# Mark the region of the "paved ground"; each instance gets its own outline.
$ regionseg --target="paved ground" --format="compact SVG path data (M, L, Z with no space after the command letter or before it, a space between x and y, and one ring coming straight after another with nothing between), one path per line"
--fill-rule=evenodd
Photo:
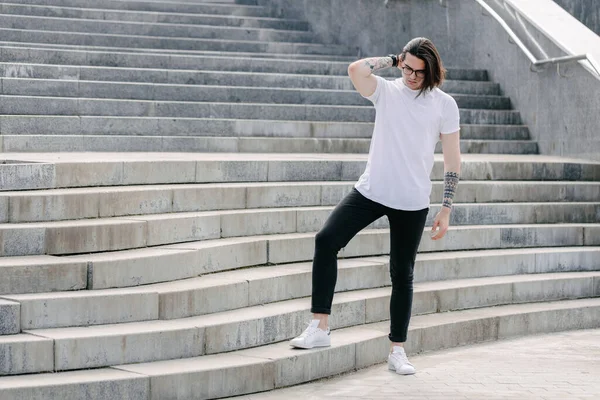
M600 330L587 330L537 336L477 345L410 357L417 368L417 374L413 376L400 376L387 370L387 365L380 365L334 378L266 393L240 397L249 400L269 400L280 399L299 400L326 399L330 400L377 399L417 399L424 400L443 399L447 400L460 399L484 400L501 399L546 399L550 400L600 399Z

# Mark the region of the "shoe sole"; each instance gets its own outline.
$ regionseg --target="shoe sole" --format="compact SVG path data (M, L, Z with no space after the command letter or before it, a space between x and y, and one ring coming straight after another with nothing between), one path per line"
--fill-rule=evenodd
M330 344L316 345L310 346L306 346L290 344L291 347L302 349L310 349L318 347L330 347Z
M400 375L406 376L407 375L412 375L416 374L416 371L408 373L401 373L396 370L395 367L394 367L389 364L388 365L388 370L393 371L397 374Z

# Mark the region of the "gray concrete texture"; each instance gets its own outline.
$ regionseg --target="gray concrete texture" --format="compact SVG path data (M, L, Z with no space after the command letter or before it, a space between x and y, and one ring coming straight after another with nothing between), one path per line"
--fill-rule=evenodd
M178 320L164 321L151 320L93 327L85 321L85 310L93 311L93 300L89 295L85 302L79 302L70 294L72 301L65 302L73 312L78 309L83 320L71 322L76 326L82 323L84 327L45 329L26 329L19 342L10 337L6 347L10 355L12 346L28 346L28 335L54 340L54 371L102 367L122 364L194 357L207 354L216 354L279 342L295 336L309 313L310 304L306 299L293 299L271 304L265 304ZM486 307L569 299L596 297L599 286L594 284L599 272L580 272L571 274L556 274L551 276L487 278L476 281L455 281L423 283L416 287L413 308L413 316ZM337 329L388 320L389 312L385 307L390 301L389 287L339 293L334 298L330 328ZM59 327L68 320L57 318L60 308L58 295L51 301L45 317L43 302L30 302L25 295L22 307L23 319L36 317L41 319L35 323L41 325L51 321ZM150 296L139 296L130 298L129 310L141 312L134 317L147 319L159 313L155 302L148 302ZM100 305L110 306L110 301L119 303L117 296L98 298ZM9 363L8 374L21 373L18 369L12 371ZM544 329L543 324L532 329ZM100 319L107 314L98 312ZM91 320L90 324L103 322ZM0 336L0 345L5 341Z
M289 104L338 105L357 105L366 106L372 104L353 90L323 90L312 88L243 87L220 85L163 84L147 83L106 82L56 79L51 80L39 79L3 78L1 94L15 96L44 96L51 92L56 97L70 97L142 100L155 100L209 102L244 102L268 104L276 103ZM450 92L457 102L459 107L469 109L511 109L510 99L502 96L478 95L467 93L458 94ZM464 87L461 91L466 92L469 87Z
M230 3L214 3L208 2L198 3L181 1L175 2L164 2L147 1L125 2L118 0L103 0L102 5L102 10L122 10L139 11L170 12L196 14L211 14L241 16L265 16L267 10L262 7L252 6L247 6ZM85 0L20 0L19 4L55 6L62 7L74 7L88 9L97 9L98 5Z
M350 139L371 137L373 129L373 122L353 123L341 121L286 121L255 119L179 118L141 117L87 116L76 116L6 115L0 117L0 130L3 135L45 135L49 136L82 135L88 136L101 135L124 136L185 136L190 137L213 136L222 138L224 147L227 142L236 138L249 139L256 137L303 138L341 138ZM468 140L472 139L491 140L529 140L528 128L523 125L491 125L461 124L462 138Z
M0 135L0 149L7 152L75 151L129 152L206 152L301 153L368 153L371 140L363 138L279 138L257 137L247 138L237 137L175 136L135 136L106 134L106 135ZM537 143L529 141L505 140L461 140L460 147L463 154L473 153L482 154L538 154ZM434 152L441 153L441 143L438 143Z
M196 38L247 41L282 42L314 42L314 34L310 32L285 29L281 30L245 27L233 27L217 25L165 24L157 24L146 22L134 22L99 20L89 20L77 18L64 18L23 15L0 15L0 28L23 30L56 31L64 31L65 26L69 26L69 32L99 34L148 36L153 37L175 37L182 41L188 38ZM8 37L3 39L9 41Z
M600 35L600 9L596 0L553 0L558 4L579 20L581 22L597 34Z
M42 190L26 194L20 191L0 193L0 202L3 210L1 222L19 223L114 217L168 213L197 212L222 210L263 209L294 207L334 206L353 188L353 182L281 182L275 183L162 185L154 186ZM496 208L502 204L509 207L530 203L576 206L581 202L593 202L600 197L600 182L513 182L463 181L454 201L458 205L497 203ZM434 181L430 200L435 204L442 200L443 182Z
M597 94L600 87L600 81L580 65L574 64L569 66L568 78L559 77L554 68L531 73L528 59L517 46L510 43L507 34L501 26L489 16L485 17L480 6L473 1L445 2L445 6L434 0L415 1L401 0L388 2L388 6L366 0L332 0L325 2L278 0L259 0L259 4L270 7L277 16L306 18L320 38L326 42L344 44L357 43L364 55L377 56L395 52L413 37L422 36L432 39L438 48L445 63L449 65L489 70L491 79L501 85L504 94L510 97L514 107L522 113L524 123L529 126L533 139L539 143L541 154L572 156L600 160L600 139L596 136L600 123L600 98ZM549 54L565 55L547 39L541 44ZM364 28L382 26L383 32L389 32L388 26L396 28L396 35L382 34L380 30Z
M126 10L110 9L93 9L65 7L50 5L45 6L41 5L11 4L2 3L0 7L0 13L12 15L25 15L46 17L77 18L96 20L104 20L134 22L171 24L213 25L238 27L308 31L310 26L306 21L287 19L278 19L259 17L211 14L193 14L143 11L131 12Z
M12 42L35 43L55 43L67 45L110 46L125 48L143 48L180 50L237 51L275 53L294 53L351 56L356 55L356 50L348 46L304 43L264 41L240 41L240 39L228 41L216 39L197 39L199 38L133 36L112 34L48 31L37 30L0 28L0 34L5 41Z
M401 377L388 370L385 364L376 365L365 370L290 388L241 397L245 400L276 400L280 399L299 400L331 400L362 399L383 400L399 394L406 400L432 400L446 398L469 400L488 399L492 400L543 399L590 399L600 397L600 385L596 378L600 363L596 355L600 338L600 330L594 329L533 336L415 355L411 359L418 371L415 376ZM519 366L518 374L514 370L515 364ZM571 357L564 357L564 353L568 353Z
M141 286L137 289L115 289L33 294L4 295L6 305L14 308L4 321L12 322L13 333L19 333L21 329L33 329L97 325L161 319L166 320L190 317L238 309L310 296L312 263L307 262L273 267L257 267L250 271L242 270L212 274L180 281ZM515 302L545 301L565 298L598 296L600 281L599 272L582 273L566 271L593 271L595 267L593 258L598 257L600 249L596 247L582 248L573 247L552 249L486 250L474 252L448 252L444 254L420 254L417 259L415 281L420 284L416 286L417 313L429 312L425 305L432 303L444 312L461 307L454 298L462 297L469 308L482 307L487 300L488 306ZM383 301L388 296L390 281L386 256L381 258L340 260L337 292L388 287L372 292ZM451 264L450 256L457 256L456 269ZM437 301L431 300L430 290L436 290ZM383 305L378 315L387 312ZM431 280L454 281L444 283ZM500 263L504 269L497 268Z
M241 103L235 102L219 103L154 100L127 100L55 97L15 96L0 95L0 113L7 115L61 115L143 117L165 117L239 119L306 120L314 121L373 122L375 115L375 108L368 106L337 106L329 104L272 104L267 107L257 103ZM504 125L521 124L519 111L498 109L460 109L460 120L466 124L499 124Z
M256 87L265 87L332 90L355 90L347 75L327 75L309 74L244 72L240 71L180 70L152 68L154 69L84 66L14 63L0 63L0 69L4 78L11 78L86 81L103 81L116 82L169 84L182 85L210 85ZM484 80L475 80L475 72L462 69L448 69L448 78L445 82L443 88L448 93L480 95L500 95L500 89L498 84ZM385 74L390 79L395 79L400 76L396 74ZM469 78L469 72L473 75L469 81L459 79Z
M331 348L303 352L291 350L286 342L239 351L235 354L221 354L131 365L119 365L116 370L133 372L140 379L149 377L153 388L151 396L146 398L158 399L174 397L181 395L187 398L210 398L245 394L287 386L383 362L388 348L387 338L388 322L383 322L336 330L334 344ZM464 344L508 338L525 334L596 328L598 319L598 300L587 300L568 301L501 306L483 310L469 310L440 314L416 316L410 331L408 347L409 355L417 352L443 349ZM102 377L101 370L81 372L77 374L69 373L52 374L53 390L67 398L76 398L77 394L88 390L89 380L102 387L108 378L122 381L112 389L140 389L128 387L130 376L118 376ZM0 388L12 399L27 397L49 383L45 375L40 375L41 380L25 381L23 377L3 377L0 381ZM211 381L212 385L201 385L197 383ZM541 321L547 322L538 326Z
M327 207L274 209L262 210L215 211L179 214L178 213L131 216L127 218L103 218L80 221L65 221L40 223L29 226L22 224L0 224L0 255L11 256L53 254L53 255L120 250L175 243L233 237L241 237L265 234L277 234L315 232L323 225L334 207ZM593 223L600 220L600 202L588 203L523 203L501 204L457 204L450 223L456 226L522 224ZM431 224L440 207L439 204L432 204L427 224ZM382 219L371 227L388 228L387 220Z

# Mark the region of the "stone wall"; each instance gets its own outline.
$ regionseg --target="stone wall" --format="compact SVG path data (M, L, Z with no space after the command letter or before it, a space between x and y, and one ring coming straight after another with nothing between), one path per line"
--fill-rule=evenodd
M600 35L600 0L553 0L597 34Z
M323 42L348 45L357 47L357 57L376 56L399 52L406 43L411 39L410 24L410 0L390 0L386 3L382 0L258 0L258 4L270 6L274 15L280 17L306 19L311 23L312 28Z

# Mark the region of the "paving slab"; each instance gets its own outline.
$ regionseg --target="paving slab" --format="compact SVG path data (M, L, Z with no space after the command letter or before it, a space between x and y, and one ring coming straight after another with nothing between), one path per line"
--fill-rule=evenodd
M476 400L485 399L571 399L596 398L600 396L600 385L596 378L600 371L600 364L597 355L600 350L600 329L556 333L517 338L414 355L410 358L418 372L413 376L400 376L387 370L387 365L381 364L360 371L289 388L240 397L247 400L266 400L283 398L292 400L309 399L386 399L393 395L412 400L430 400L444 398Z

